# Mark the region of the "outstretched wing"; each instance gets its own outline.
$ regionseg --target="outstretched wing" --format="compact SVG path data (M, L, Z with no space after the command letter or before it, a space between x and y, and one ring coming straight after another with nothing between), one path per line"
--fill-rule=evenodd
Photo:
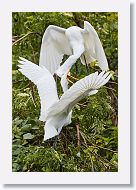
M54 74L56 70L60 67L60 64L62 61L64 54L69 55L73 54L72 53L71 49L69 45L69 43L65 35L65 33L66 29L65 29L55 26L50 25L46 30L43 36L40 53L40 57L39 66L44 66L49 70L51 74Z
M44 67L39 67L38 65L34 64L31 62L23 58L19 58L22 60L18 61L21 64L17 66L19 66L19 71L35 84L37 86L39 95L40 97L41 105L41 109L40 118L38 118L42 121L45 121L46 115L46 110L53 104L58 101L58 98L56 85L55 81L53 77L48 70Z
M90 23L86 21L84 21L84 31L83 35L85 43L85 47L86 51L84 53L86 60L87 64L88 63L94 60L95 58L98 62L98 64L101 69L105 71L109 70L108 69L108 64L106 56L100 40L98 35L96 31ZM85 64L85 61L83 55L81 58L82 63Z
M77 82L71 87L61 96L60 100L49 108L47 112L49 112L46 114L50 116L53 115L54 115L58 113L64 112L69 113L71 110L75 105L77 103L86 96L92 95L97 93L99 88L108 82L111 76L112 75L108 72L106 73L105 74L103 70L98 76L98 72L96 72L85 77Z

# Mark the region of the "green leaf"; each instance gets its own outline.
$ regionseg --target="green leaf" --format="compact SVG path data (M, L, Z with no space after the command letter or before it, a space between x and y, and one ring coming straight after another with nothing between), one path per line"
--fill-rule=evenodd
M20 129L24 132L30 132L31 128L31 124L27 124L25 125Z
M29 139L33 139L34 137L35 136L30 133L27 133L23 135L23 139L25 140Z

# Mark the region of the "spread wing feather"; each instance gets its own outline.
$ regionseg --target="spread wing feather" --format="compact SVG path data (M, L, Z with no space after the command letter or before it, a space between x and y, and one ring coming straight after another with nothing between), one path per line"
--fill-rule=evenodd
M44 66L49 70L51 74L54 74L56 70L60 67L60 64L62 61L64 54L69 55L73 54L72 53L71 49L69 45L68 39L66 38L65 33L66 29L64 29L60 27L50 25L45 31L45 32L43 36L41 47L40 54L39 66Z
M56 85L55 81L52 75L51 74L44 66L40 67L38 65L34 64L31 62L23 58L20 58L20 61L17 61L20 63L19 68L20 68L19 71L35 84L37 86L39 95L40 97L41 105L41 109L40 118L38 118L42 121L45 121L46 115L46 110L54 103L58 101L58 97Z
M87 64L88 63L94 60L94 59L98 61L98 64L102 70L108 70L108 64L106 56L100 40L98 35L96 31L90 23L86 21L84 21L84 28L85 28L83 36L84 36L85 46L86 51L84 53L86 60ZM85 63L85 61L82 55L81 60L84 65Z
M47 117L53 115L57 114L58 113L64 112L69 113L71 110L75 105L77 103L86 96L91 95L97 93L99 88L108 82L111 76L112 75L108 72L104 74L104 71L98 75L98 72L96 72L87 76L82 79L78 81L73 85L61 96L60 100L49 108L47 112Z

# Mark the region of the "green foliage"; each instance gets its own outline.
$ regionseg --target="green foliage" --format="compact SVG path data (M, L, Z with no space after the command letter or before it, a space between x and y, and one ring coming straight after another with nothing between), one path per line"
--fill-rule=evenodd
M117 32L118 28L118 17L117 13L37 13L13 13L13 69L12 73L13 85L13 128L12 132L13 152L13 171L18 172L26 172L30 171L45 172L88 172L95 171L97 172L110 171L114 172L118 170L118 141L117 112L117 92L118 44L118 36ZM44 129L44 123L39 121L40 102L36 87L17 70L17 61L19 56L24 57L38 64L40 48L42 36L47 26L51 24L60 26L66 28L75 25L83 26L83 20L88 20L95 28L98 33L103 44L108 61L110 69L114 71L114 75L110 83L99 90L99 91L96 95L88 97L75 106L73 110L72 123L64 128L59 136L56 147L54 147L55 137L44 143L43 141ZM85 68L78 60L77 67L72 67L72 75L82 78L87 74ZM91 66L89 68L89 72L91 73L99 69L96 62ZM79 124L80 136L80 147L77 143L77 124ZM58 87L59 95L63 94L58 80ZM77 155L80 151L80 157Z

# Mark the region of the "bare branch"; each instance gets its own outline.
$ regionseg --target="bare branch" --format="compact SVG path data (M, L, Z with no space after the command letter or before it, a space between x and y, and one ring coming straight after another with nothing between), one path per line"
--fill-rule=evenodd
M76 124L77 132L77 144L79 148L80 146L80 133L79 124Z
M14 46L14 45L22 40L31 34L37 34L41 36L39 33L34 32L30 32L26 34L17 40L12 43L12 46Z

